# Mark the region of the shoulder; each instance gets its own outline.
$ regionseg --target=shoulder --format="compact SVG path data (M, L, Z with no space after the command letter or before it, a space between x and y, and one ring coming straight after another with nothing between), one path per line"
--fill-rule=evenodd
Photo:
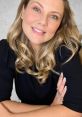
M66 76L66 81L67 91L65 95L63 105L71 109L72 110L79 112L82 112L82 92L81 94L82 86L82 66L79 55L80 47L79 48L72 58L72 59L64 64L60 65L60 71L63 72L64 76L65 78ZM62 45L61 46L57 48L57 53L56 51L57 55L57 59L60 64L63 62L64 62L69 59L69 58L72 54L70 50L70 48L69 50L66 46Z
M8 45L8 44L6 39L2 39L1 41L0 39L0 51L7 47Z
M67 61L72 55L72 53L70 49L63 44L62 44L57 48L56 53L56 58L59 63L63 63ZM75 54L72 58L72 59L69 60L71 60L78 57L79 57L79 53L80 47L79 48Z
M6 39L2 39L1 41L0 39L0 54L6 54L10 53L14 55L15 57L15 55L14 51L10 48L9 44Z
M0 63L2 66L2 63L7 64L14 63L16 58L16 56L14 52L10 47L9 44L6 39L2 39L1 41L0 39Z
M10 49L9 44L7 41L7 39L1 39L0 42L0 50L2 50L6 48L6 49Z
M0 53L6 52L7 51L10 49L9 46L9 45L6 39L2 39L1 41L0 39Z
M9 46L7 40L6 39L2 39L1 41L0 39L0 60L4 58L3 57L5 58L7 55L9 50Z

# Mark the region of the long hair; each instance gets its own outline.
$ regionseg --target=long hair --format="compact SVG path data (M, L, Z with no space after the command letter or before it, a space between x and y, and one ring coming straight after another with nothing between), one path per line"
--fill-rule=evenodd
M18 8L18 11L15 19L8 33L7 38L8 41L10 46L16 54L17 56L17 58L15 62L16 70L21 73L24 71L29 74L34 76L40 83L44 83L48 77L48 76L51 70L52 72L56 64L55 55L56 48L57 49L60 45L61 43L65 43L65 46L69 49L71 50L72 54L70 58L70 60L78 49L79 37L79 32L73 18L73 14L70 8L69 4L67 0L63 0L64 2L64 14L60 25L56 33L52 39L51 39L47 42L43 43L41 49L37 54L37 56L35 56L34 51L29 42L28 39L23 32L22 28L22 24L21 13L23 6L26 7L28 4L29 0L21 0L21 2Z

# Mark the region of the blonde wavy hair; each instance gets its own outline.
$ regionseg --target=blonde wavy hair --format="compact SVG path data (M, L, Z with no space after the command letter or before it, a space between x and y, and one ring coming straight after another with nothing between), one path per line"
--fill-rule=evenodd
M29 1L30 0L21 0L21 2L18 8L18 11L15 19L8 33L7 38L8 42L10 46L16 54L17 56L16 62L15 60L16 69L18 72L23 73L23 71L24 71L29 74L34 76L40 83L44 83L48 77L48 76L51 70L52 72L56 64L55 55L56 48L57 49L60 45L61 43L65 43L65 46L69 49L71 50L72 54L70 58L69 57L69 61L74 55L78 49L79 37L79 32L73 18L73 14L70 8L69 4L67 0L63 0L64 2L64 14L60 25L56 33L52 39L47 42L42 44L41 50L37 53L37 56L35 56L34 51L30 44L28 39L23 32L22 28L22 24L21 13L23 6L26 7Z

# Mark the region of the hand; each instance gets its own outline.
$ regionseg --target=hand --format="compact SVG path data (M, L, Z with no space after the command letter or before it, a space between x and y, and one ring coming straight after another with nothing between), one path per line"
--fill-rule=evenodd
M57 92L55 97L51 105L63 104L63 99L67 90L67 86L65 86L66 80L66 79L67 78L63 77L63 73L61 73L61 74L58 81L57 86Z

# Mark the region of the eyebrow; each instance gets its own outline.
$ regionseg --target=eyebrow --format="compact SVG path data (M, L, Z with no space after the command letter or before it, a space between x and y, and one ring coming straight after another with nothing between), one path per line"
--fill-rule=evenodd
M34 1L30 4L34 3L37 4L41 7L43 8L43 6L38 2L36 1ZM63 17L62 16L58 11L51 11L51 13L55 13L61 16L59 17Z
M43 8L43 7L39 2L35 1L34 1L30 4L34 3L37 4L41 7Z
M57 14L61 17L63 16L57 11L53 11L50 13L53 13Z

